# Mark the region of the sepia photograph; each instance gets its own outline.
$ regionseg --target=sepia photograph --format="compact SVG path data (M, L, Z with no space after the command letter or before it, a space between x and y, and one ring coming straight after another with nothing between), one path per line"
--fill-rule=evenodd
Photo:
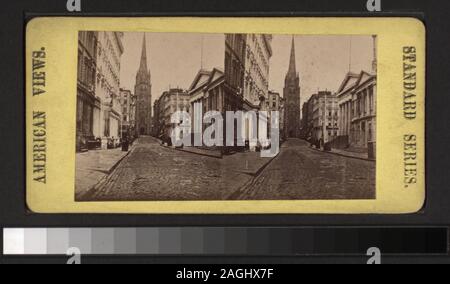
M80 31L78 37L75 201L80 202L139 201L338 200L376 200L377 78L377 35L328 35L152 33L95 31Z

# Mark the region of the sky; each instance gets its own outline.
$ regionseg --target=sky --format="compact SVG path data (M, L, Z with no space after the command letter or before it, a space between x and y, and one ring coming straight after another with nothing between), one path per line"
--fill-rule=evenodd
M336 92L350 69L353 72L359 73L363 70L370 72L372 68L373 54L373 41L372 36L295 36L296 67L300 77L301 99L302 104L306 101L315 93L326 90ZM284 79L288 70L292 40L292 36L278 35L274 35L272 46L274 55L271 59L269 88L282 94L284 86Z
M160 97L162 93L170 88L174 88L179 87L183 89L188 89L201 68L203 63L203 68L209 70L216 68L224 69L225 37L223 34L208 34L146 33L147 53L147 63L151 73L152 91L152 98L153 102ZM121 87L130 90L134 93L134 89L136 78L136 74L139 68L142 50L143 33L125 33L123 38L124 52L121 59ZM202 41L203 43L203 61L202 58Z
M372 36L354 36L341 35L337 36L295 36L296 66L300 76L301 98L302 105L313 94L320 90L337 91L345 76L349 70L358 73L362 70L371 71L373 56L373 43ZM224 69L225 38L224 34L206 34L146 33L148 65L152 76L152 100L155 101L165 91L172 87L178 87L188 89L201 67L208 70L214 67ZM135 79L140 61L143 37L143 33L125 33L123 40L124 50L121 60L121 87L134 92ZM284 81L289 63L292 36L280 35L274 35L272 44L273 56L270 60L269 88L282 94L284 85Z

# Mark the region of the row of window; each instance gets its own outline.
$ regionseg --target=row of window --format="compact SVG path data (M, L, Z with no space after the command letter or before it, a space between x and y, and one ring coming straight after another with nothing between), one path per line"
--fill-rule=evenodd
M261 59L264 66L267 71L269 70L269 61L268 63L270 56L269 51L265 48L261 48L261 45L265 46L264 39L264 35L257 35L253 34L252 37L252 42L254 47L256 47L255 49L257 52L260 59ZM247 58L250 59L250 57L254 57L254 55L252 51L251 53L252 48L248 44L247 46Z
M242 88L243 84L244 72L242 66L238 60L233 60L231 54L227 52L225 56L226 81L232 86L233 86L237 88Z
M234 52L240 57L241 57L240 60L243 60L245 56L246 45L245 44L245 35L237 34L228 34L226 39L229 45Z
M78 75L78 81L87 86L94 87L95 81L96 71L95 67L94 62L93 60L89 58L85 52L83 52L83 49L79 49L78 54L78 69L77 67Z
M102 64L98 64L100 65L99 72L110 85L114 85L116 89L119 88L120 84L120 62L115 64L114 67L111 63L111 59L114 59L114 53L109 52L105 53L101 56L101 60L97 60Z
M79 35L79 40L81 43L86 49L90 56L95 57L96 53L97 44L97 40L94 32L80 32Z

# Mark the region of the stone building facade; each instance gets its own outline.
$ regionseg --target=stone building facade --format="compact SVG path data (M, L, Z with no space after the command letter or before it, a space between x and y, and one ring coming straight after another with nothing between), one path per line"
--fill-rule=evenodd
M243 98L244 94L244 84L245 68L246 46L246 35L242 34L227 34L225 37L225 85L224 83L225 91L229 94L238 97Z
M122 117L122 108L120 100L120 65L121 57L124 51L122 43L123 34L116 32L101 32L83 31L79 33L77 96L77 151L81 150L96 147L100 144L101 148L106 149L108 144L112 140L113 145L118 145L120 141Z
M348 148L350 134L352 115L352 95L357 85L357 82L359 78L359 74L349 72L346 76L343 82L339 88L337 93L339 109L339 136L346 140L346 142Z
M178 111L182 111L190 113L190 96L188 92L184 90L178 88L174 88L167 91L162 94L159 99L155 102L154 106L154 110L153 125L155 129L154 134L157 137L170 138L174 126L171 122L172 115Z
M212 71L200 70L196 76L188 91L190 99L190 110L192 129L192 133L193 145L197 143L203 143L202 135L205 129L210 126L203 121L204 116L207 112L216 111L224 115L226 111L237 111L242 104L242 100L239 97L231 95L225 91L225 76L224 72L215 68ZM225 127L224 129L223 137L226 137ZM201 125L201 129L197 129L197 125Z
M159 138L163 138L162 135L162 127L163 123L162 118L163 117L161 104L161 100L159 98L157 99L156 99L153 105L153 115L152 119L153 125L152 132L152 136Z
M99 125L101 103L100 98L96 96L96 88L97 42L97 32L83 31L79 32L78 51L77 82L77 103L76 126L76 145L77 151L87 150L88 148L89 141L93 141L97 138L101 136Z
M121 89L120 92L120 103L122 107L122 133L126 133L129 134L133 133L134 135L134 126L135 120L134 122L135 111L134 106L135 108L135 97L130 90Z
M97 128L102 141L102 148L106 150L108 142L117 145L120 143L122 118L122 108L120 100L120 71L121 57L124 51L122 43L123 34L118 32L98 32L97 57L96 89L95 90L96 96L100 98L101 102L101 109L98 115L98 123Z
M350 134L350 146L368 149L370 144L374 144L376 141L376 97L377 91L376 76L365 72L361 72L357 85L352 93L352 110Z
M359 74L349 73L345 78L338 92L339 118L339 148L357 148L368 151L370 145L373 155L376 141L376 110L377 76L364 71Z
M135 94L136 98L136 120L135 125L137 135L152 135L152 94L151 73L148 67L147 57L146 38L144 33L142 48L142 52L140 61L140 65L138 71L136 75Z
M273 53L271 45L272 39L272 35L242 34L227 34L225 41L225 97L224 106L226 107L225 111L251 111L268 110L269 88L269 79L270 59ZM241 136L246 137L247 143L251 132L258 131L258 127L254 128L254 122L247 120L242 130ZM255 149L257 145L248 145L251 150ZM237 143L237 131L234 136Z
M272 46L272 35L256 34L247 34L245 42L246 49L245 54L245 59L244 67L245 65L244 86L244 110L260 110L265 105L261 105L268 99L269 91L269 83L270 61L273 54Z
M375 159L376 145L376 123L377 89L377 37L373 35L373 51L372 72L361 71L360 73L353 73L349 72L345 77L337 93L339 109L339 133L338 142L336 146L342 148L351 148L356 151L367 151L369 157Z
M271 122L272 112L278 111L279 115L279 128L280 132L279 134L281 139L283 138L284 128L284 107L285 103L284 100L278 92L273 91L269 91L269 96L267 102L267 109L269 112L269 116L268 123L269 127L271 126Z
M338 99L336 95L328 91L322 91L317 94L313 95L312 100L309 102L313 104L313 111L312 115L313 119L313 130L312 137L313 141L318 141L322 144L331 142L337 138L339 133L338 118Z
M311 98L303 104L302 109L301 130L300 136L303 139L309 140L312 136L313 125L312 112L313 114L312 107L312 100Z

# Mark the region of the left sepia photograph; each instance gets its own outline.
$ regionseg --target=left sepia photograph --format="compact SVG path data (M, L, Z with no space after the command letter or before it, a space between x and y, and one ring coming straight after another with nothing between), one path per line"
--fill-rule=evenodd
M78 38L75 201L80 202L125 201L198 201L251 200L376 200L377 35L303 35L162 33L91 31L79 31Z

